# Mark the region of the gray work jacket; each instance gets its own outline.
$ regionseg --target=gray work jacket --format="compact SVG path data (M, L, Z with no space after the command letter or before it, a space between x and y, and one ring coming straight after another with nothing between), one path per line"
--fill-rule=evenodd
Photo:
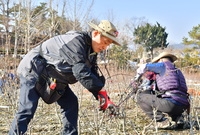
M41 56L46 60L47 64L53 65L59 72L67 73L71 73L75 78L78 81L96 97L97 97L98 91L101 90L104 85L104 81L103 83L99 78L99 75L97 69L97 54L93 52L92 45L92 41L91 32L81 32L71 31L63 35L59 35L51 38L44 42L40 45L34 48L29 52L26 55L19 64L17 72L22 75L25 76L30 72L31 68L31 62L35 57L39 55Z

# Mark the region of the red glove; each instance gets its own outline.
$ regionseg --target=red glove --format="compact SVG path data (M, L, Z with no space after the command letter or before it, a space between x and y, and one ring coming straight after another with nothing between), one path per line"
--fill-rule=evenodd
M100 111L106 112L104 111L108 108L110 110L110 114L112 115L116 115L117 114L117 110L118 110L117 106L111 101L110 100L109 96L108 96L106 91L102 90L104 91L99 91L98 94L98 98L100 101Z

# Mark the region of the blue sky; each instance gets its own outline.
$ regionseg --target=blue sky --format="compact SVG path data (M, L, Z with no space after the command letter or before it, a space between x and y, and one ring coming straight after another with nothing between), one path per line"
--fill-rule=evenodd
M183 37L189 37L188 32L192 30L193 27L198 25L199 23L200 25L200 0L145 0L95 0L95 1L94 5L92 9L93 13L92 14L99 17L98 18L99 20L103 19L107 19L108 14L111 10L115 19L115 21L121 21L135 17L140 18L144 17L148 22L154 25L156 22L160 23L162 27L166 27L166 31L168 34L168 42L171 43L181 43Z

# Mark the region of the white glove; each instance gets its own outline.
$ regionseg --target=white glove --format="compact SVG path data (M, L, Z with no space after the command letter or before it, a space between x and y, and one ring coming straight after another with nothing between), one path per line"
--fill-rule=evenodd
M150 80L146 79L145 78L140 86L141 89L144 90L151 90L151 84Z
M141 64L137 70L136 69L137 73L138 74L143 74L145 70L146 66L146 64Z
M136 70L137 74L141 74L140 75L144 73L146 66L146 64L141 64L143 65L139 65L141 66Z
M143 75L143 74L145 70L146 66L146 64L141 64L137 70L136 71L136 76L134 77L136 81L137 80Z

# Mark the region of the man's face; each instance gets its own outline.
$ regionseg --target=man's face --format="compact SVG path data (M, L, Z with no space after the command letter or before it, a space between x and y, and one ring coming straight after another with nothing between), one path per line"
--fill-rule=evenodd
M98 53L104 50L106 50L107 46L109 46L113 41L110 39L104 36L100 33L97 31L93 31L92 38L92 47L94 51L94 52Z

